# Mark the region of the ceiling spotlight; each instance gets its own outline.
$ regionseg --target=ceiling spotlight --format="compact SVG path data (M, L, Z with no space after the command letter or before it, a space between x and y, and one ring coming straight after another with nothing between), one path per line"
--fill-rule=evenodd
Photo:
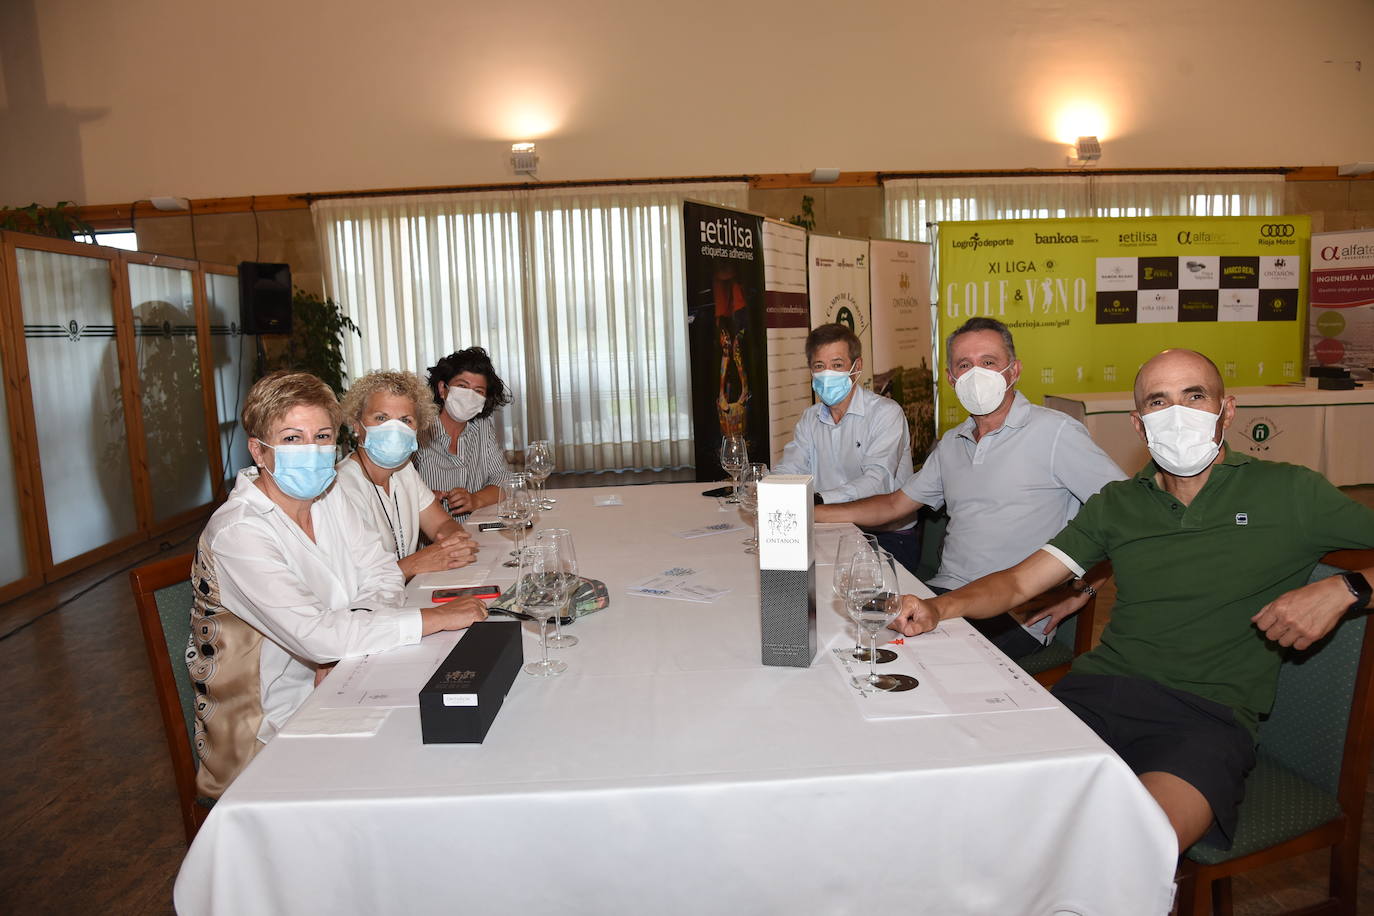
M1102 148L1097 136L1079 136L1073 149L1074 158L1081 163L1099 160L1102 154Z
M534 176L537 170L538 162L538 156L535 143L531 142L518 142L511 145L511 164L515 174Z

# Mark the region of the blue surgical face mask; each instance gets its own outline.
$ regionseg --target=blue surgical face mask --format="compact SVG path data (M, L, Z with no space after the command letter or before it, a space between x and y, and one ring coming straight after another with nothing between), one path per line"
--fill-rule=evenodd
M304 501L313 500L325 491L334 481L336 474L334 463L335 447L330 445L292 444L274 446L261 442L264 447L272 449L276 455L275 470L267 471L282 491L290 497Z
M366 426L363 447L369 458L379 467L390 469L398 467L405 463L417 449L417 432L399 419L390 419L376 426Z
M834 406L848 396L853 384L853 372L845 372L834 370L824 370L813 374L812 387L822 402L828 406Z

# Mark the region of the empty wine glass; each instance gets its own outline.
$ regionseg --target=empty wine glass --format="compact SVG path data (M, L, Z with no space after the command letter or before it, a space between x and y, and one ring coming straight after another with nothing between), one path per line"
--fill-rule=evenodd
M758 554L758 500L757 485L769 472L768 465L760 463L752 463L747 465L741 473L738 490L739 503L746 513L752 516L753 524L753 537L744 541L747 553Z
M846 594L846 603L850 616L869 637L869 672L867 676L856 675L851 679L854 686L861 690L887 691L896 689L903 684L898 677L876 674L877 634L897 617L900 606L896 575L891 556L887 551L879 549L874 551L861 551L855 554L851 565Z
M536 509L528 478L522 474L514 474L501 486L508 494L503 515L514 529L515 549L512 553L515 558L502 564L507 567L518 567L519 552L523 543L525 531L531 524Z
M547 496L546 489L546 481L554 469L555 465L551 444L548 440L536 440L527 447L525 466L527 472L538 487L537 506L543 510L552 509L556 500Z
M726 502L732 504L738 504L740 500L738 495L740 474L748 462L748 452L747 441L743 435L732 435L723 437L720 449L720 462L723 469L730 474L732 482L732 494L726 498Z
M561 633L561 617L574 618L572 613L571 596L581 581L578 577L578 564L571 531L565 528L551 528L540 531L535 538L538 543L553 545L557 553L559 566L566 579L567 593L564 599L567 611L555 617L555 633L549 640L549 645L555 648L569 648L578 644L578 637Z
M561 568L556 547L550 543L536 543L522 548L518 557L519 569L515 590L516 599L521 610L538 621L540 629L541 661L527 663L523 669L528 675L545 677L556 676L567 669L566 662L550 660L548 654L547 624L550 617L558 614L566 599L566 577Z
M855 557L862 553L874 553L879 549L876 536L859 531L853 531L844 533L840 538L835 559L833 584L834 594L847 606L846 594L849 580L850 569ZM863 644L863 631L856 626L856 644L850 654L856 661L869 661L869 648ZM888 650L879 650L878 663L885 663L896 660L896 655Z

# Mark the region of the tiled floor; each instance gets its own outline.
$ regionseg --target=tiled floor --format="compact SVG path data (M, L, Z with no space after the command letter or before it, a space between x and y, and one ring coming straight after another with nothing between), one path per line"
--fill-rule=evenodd
M185 848L161 728L127 580L127 569L159 553L190 551L200 526L191 524L155 543L138 548L0 607L0 663L6 699L0 717L0 837L0 911L8 913L169 913L171 886ZM1320 897L1325 878L1325 857L1317 853L1235 882L1236 914L1270 914ZM1374 912L1374 822L1366 817L1360 912ZM1355 499L1374 506L1374 486L1350 490ZM601 485L595 474L586 479L558 481L563 485ZM653 475L613 476L617 482L647 482Z

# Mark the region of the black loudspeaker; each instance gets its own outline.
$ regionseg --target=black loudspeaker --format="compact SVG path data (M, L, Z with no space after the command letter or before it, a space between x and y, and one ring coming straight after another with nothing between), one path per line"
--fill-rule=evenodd
M287 263L240 262L238 269L240 297L240 322L243 332L249 334L290 334L292 327L292 290L290 268Z

